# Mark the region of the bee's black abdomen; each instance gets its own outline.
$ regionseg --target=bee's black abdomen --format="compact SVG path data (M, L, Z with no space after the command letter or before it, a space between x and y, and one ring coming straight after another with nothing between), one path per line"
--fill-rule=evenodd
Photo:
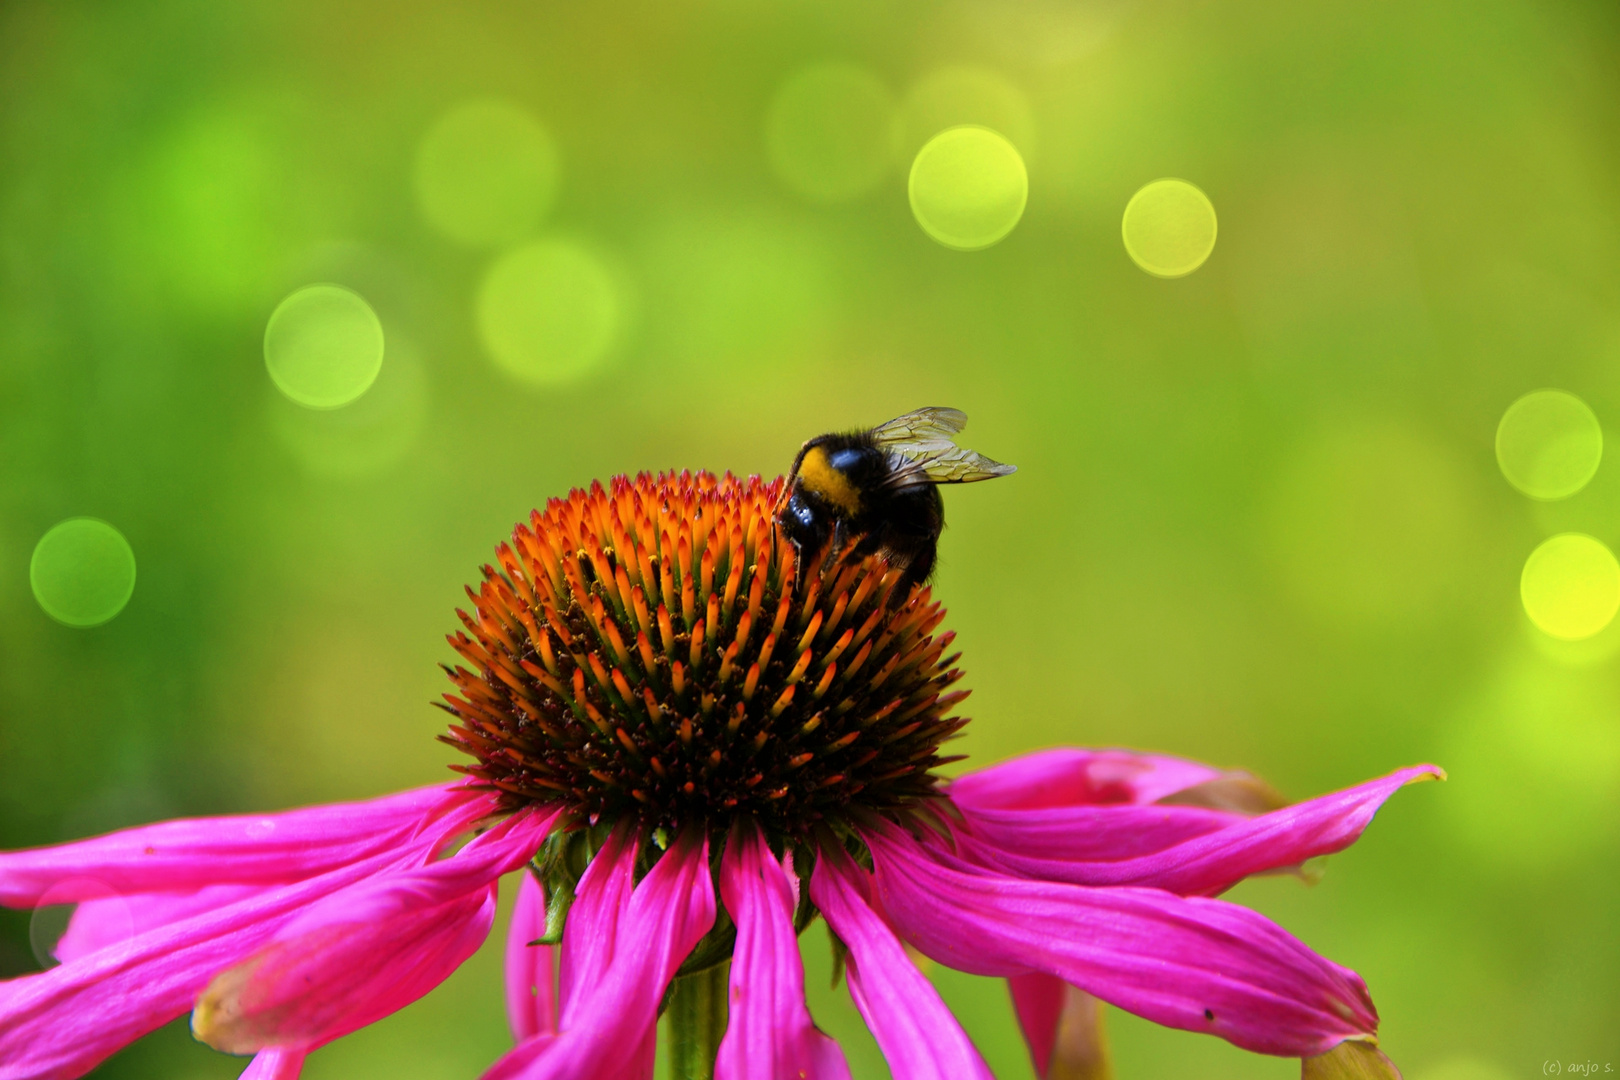
M887 553L892 563L905 566L904 587L895 594L902 597L912 585L927 583L936 562L938 539L944 525L942 496L934 484L920 484L889 495L880 517L872 522L870 534L875 540L877 549Z

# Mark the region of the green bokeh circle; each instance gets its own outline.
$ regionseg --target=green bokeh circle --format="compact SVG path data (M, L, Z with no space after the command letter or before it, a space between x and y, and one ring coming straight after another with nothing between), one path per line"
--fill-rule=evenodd
M136 579L136 563L132 549L122 534L110 524L95 518L82 517L64 520L46 532L36 545L30 561L30 582L37 601L49 616L68 626L91 627L107 622L120 613L132 596Z
M553 239L523 246L500 257L487 272L476 300L476 316L481 339L498 366L523 382L539 386L563 383L582 377L603 360L619 334L623 317L623 302L612 273L597 255L583 246L570 241Z
M1554 536L1537 547L1528 558L1521 574L1521 600L1529 618L1542 632L1564 640L1579 640L1593 636L1605 628L1620 610L1620 564L1605 544L1585 534L1567 533Z
M429 224L446 238L471 247L488 247L520 239L537 225L554 201L559 179L558 153L550 133L531 115L516 105L502 100L480 100L459 105L441 116L425 134L417 152L414 179L419 208Z
M265 363L273 381L288 398L308 408L329 409L345 406L365 393L380 373L384 352L384 335L379 319L366 301L352 290L336 285L316 283L293 292L278 305L267 323L264 342Z
M1127 252L1141 269L1155 276L1169 278L1185 276L1201 267L1213 250L1217 235L1217 217L1212 203L1199 188L1183 179L1165 178L1145 185L1128 202L1122 218L1122 238Z
M1496 456L1503 475L1516 489L1534 498L1550 501L1565 498L1581 490L1597 472L1603 449L1603 432L1595 414L1579 397L1560 390L1546 389L1525 394L1504 412L1496 433Z
M814 202L833 203L855 199L875 189L894 164L897 140L897 111L891 93L875 75L853 65L834 63L808 66L788 78L774 95L765 118L765 149L774 173L791 189Z
M996 132L973 124L950 128L934 136L916 155L909 175L908 193L913 213L924 232L943 245L958 250L971 251L990 247L1008 235L1023 216L1028 196L1028 174L1021 155L1009 141Z

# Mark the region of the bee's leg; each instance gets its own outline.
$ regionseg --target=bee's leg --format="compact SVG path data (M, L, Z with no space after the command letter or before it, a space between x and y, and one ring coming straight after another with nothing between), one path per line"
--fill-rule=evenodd
M789 591L795 590L800 579L804 557L804 549L802 544L795 538L788 535L787 539L794 549L794 557L792 566L793 576L792 580L787 583Z
M849 529L846 521L842 518L837 518L834 523L828 545L826 560L822 563L824 567L836 561L844 550L848 542L849 536Z
M933 543L919 544L913 553L901 583L902 588L896 591L908 595L912 586L926 584L933 571L937 556L937 546Z
M857 557L864 557L877 552L885 547L885 534L881 532L868 532L863 534L854 549L853 554Z
M901 575L889 595L889 604L896 607L906 602L915 587L926 583L934 568L937 551L936 545L931 537L892 533L883 545L883 552L893 567L901 570Z

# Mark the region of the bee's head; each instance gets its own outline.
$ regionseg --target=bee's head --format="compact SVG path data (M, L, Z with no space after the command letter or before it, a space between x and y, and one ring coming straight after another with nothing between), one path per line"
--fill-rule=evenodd
M794 465L792 488L795 493L810 495L833 512L845 517L856 517L863 509L863 483L868 464L867 458L874 452L867 448L848 444L848 439L827 434L805 443Z

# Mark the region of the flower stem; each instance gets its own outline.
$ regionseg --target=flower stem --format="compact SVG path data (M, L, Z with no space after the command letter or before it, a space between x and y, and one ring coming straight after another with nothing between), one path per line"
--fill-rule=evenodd
M666 1013L668 1025L669 1073L671 1080L712 1080L718 1049L726 1028L728 1015L727 997L730 961L675 979Z

